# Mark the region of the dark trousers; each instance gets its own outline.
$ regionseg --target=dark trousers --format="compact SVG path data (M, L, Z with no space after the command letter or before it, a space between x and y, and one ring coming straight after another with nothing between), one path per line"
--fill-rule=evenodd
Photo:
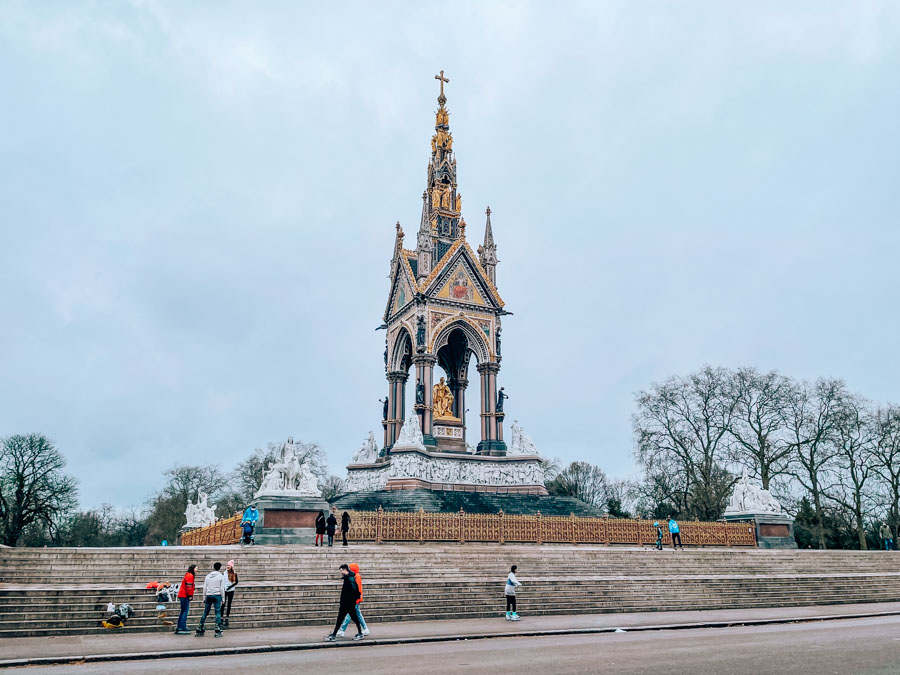
M190 602L190 598L179 598L180 604L180 613L176 628L177 631L187 631L187 620Z
M662 550L663 548L663 541L661 536L658 536L657 540L656 545L657 550Z
M221 630L222 608L222 596L218 595L214 595L205 597L205 605L203 614L198 629L203 630L205 622L210 611L214 606L215 612L216 629Z
M227 591L225 594L224 606L222 612L222 616L229 617L230 615L232 603L235 591Z
M683 546L681 541L680 532L672 533L671 532L671 536L673 545L673 549L676 548L676 543L677 541L677 546L683 549Z
M340 608L339 613L332 635L336 635L340 628L345 618L349 615L352 620L356 625L358 633L362 633L362 629L356 610L355 604L344 607L343 604Z
M348 541L347 537L348 535L348 531L346 530L342 530L342 534L343 546L347 546L348 545Z
M514 613L516 612L516 595L506 595L506 611Z
M334 533L332 532L327 535L328 539L328 545L330 548L333 544L334 538Z

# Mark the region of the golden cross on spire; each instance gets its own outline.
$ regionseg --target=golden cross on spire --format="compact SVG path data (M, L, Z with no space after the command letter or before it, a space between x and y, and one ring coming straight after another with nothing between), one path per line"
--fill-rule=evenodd
M449 78L444 78L444 72L445 71L441 70L439 75L435 75L434 78L440 81L440 96L444 98L444 83L449 83Z

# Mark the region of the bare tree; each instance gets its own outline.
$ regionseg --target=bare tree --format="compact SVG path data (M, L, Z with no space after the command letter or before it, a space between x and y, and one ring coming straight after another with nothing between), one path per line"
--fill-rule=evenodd
M816 530L819 548L825 549L824 518L824 500L830 486L828 473L833 467L837 448L833 442L834 429L843 401L848 396L843 381L839 380L820 379L812 386L802 383L795 387L788 398L785 412L788 437L792 452L792 475L809 494L813 505L816 521Z
M792 446L787 442L784 415L785 404L792 387L790 380L774 371L763 374L752 368L741 368L734 374L734 389L737 402L734 419L729 431L737 442L735 460L749 468L751 474L759 477L763 488L768 490L772 479L787 472Z
M335 475L330 475L319 485L323 499L330 500L344 492L344 480Z
M34 524L43 526L52 531L58 519L76 506L77 484L73 477L64 473L66 463L62 454L46 436L34 433L10 436L0 441L0 525L3 543L15 547L26 528Z
M606 509L608 496L606 475L600 468L585 462L572 462L552 480L547 483L547 489L549 493L554 495L575 497L593 506Z
M638 410L633 419L637 443L637 457L648 473L667 471L672 482L682 494L673 496L673 500L683 514L712 521L721 516L734 481L726 467L731 451L730 444L734 442L731 429L737 402L728 370L706 366L700 371L685 377L673 377L661 384L654 385L649 392L640 392L637 398Z
M875 429L875 435L873 453L876 468L883 482L887 493L889 517L889 523L896 541L900 524L900 406L890 405L884 408L879 408L873 415L873 422Z
M848 395L843 400L836 412L833 435L836 452L836 485L829 493L829 497L847 511L858 537L860 551L867 549L865 522L865 515L870 512L873 502L871 491L873 479L877 478L877 467L874 455L875 443L875 428L867 408L867 401L858 396Z

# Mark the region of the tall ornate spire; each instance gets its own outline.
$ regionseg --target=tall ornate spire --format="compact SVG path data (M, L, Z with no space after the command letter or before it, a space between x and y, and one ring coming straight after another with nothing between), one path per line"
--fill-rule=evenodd
M478 247L478 252L481 265L485 270L489 276L492 283L496 284L495 272L497 263L496 248L493 237L491 222L491 210L489 205L486 210L486 220L484 241L483 245Z
M437 99L440 108L436 111L435 132L431 141L431 156L429 161L426 191L427 196L426 205L431 232L433 251L432 264L437 264L455 240L461 236L461 230L459 226L461 205L461 196L457 191L456 161L453 152L453 140L449 125L449 114L446 108L446 97L444 93L444 84L450 82L442 70L435 78L440 82L440 93Z

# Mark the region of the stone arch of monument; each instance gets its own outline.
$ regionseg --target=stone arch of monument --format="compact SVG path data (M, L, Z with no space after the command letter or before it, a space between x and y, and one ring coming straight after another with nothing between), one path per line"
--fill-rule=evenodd
M447 347L451 336L456 332L460 332L466 337L468 349L476 356L476 361L480 364L492 361L492 355L483 331L471 323L467 317L458 316L447 321L438 328L438 332L434 339L432 349L433 353L439 353L442 348Z

